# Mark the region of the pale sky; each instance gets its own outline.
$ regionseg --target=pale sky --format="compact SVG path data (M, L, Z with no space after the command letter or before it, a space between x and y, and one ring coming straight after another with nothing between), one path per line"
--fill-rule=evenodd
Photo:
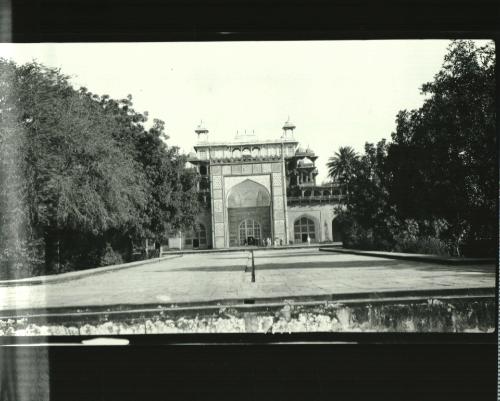
M100 95L107 94L118 100L132 94L135 110L148 111L150 120L157 118L164 120L170 144L178 146L187 154L196 142L195 128L201 119L210 131L208 140L220 142L233 140L237 130L253 131L258 139L279 139L284 121L289 117L296 126L295 137L304 147L310 146L319 156L317 163L319 171L318 184L327 178L326 162L340 146L351 146L362 153L365 141L376 142L383 138L389 139L395 128L395 118L398 110L418 108L425 98L420 94L420 85L431 80L441 67L449 40L379 40L372 41L221 42L189 43L110 43L0 44L0 56L22 63L35 59L42 64L60 68L63 73L70 76L75 87L83 86Z

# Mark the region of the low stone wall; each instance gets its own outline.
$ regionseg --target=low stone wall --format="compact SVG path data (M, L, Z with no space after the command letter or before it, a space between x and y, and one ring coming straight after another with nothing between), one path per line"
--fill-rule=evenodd
M226 307L221 307L215 310L206 309L171 312L160 311L155 314L128 316L125 313L122 317L101 315L97 317L66 317L67 321L51 322L25 318L0 320L0 335L22 336L51 335L108 335L186 333L280 333L303 332L481 332L493 332L495 328L495 299L491 297L482 299L431 299L412 302L366 303L346 305L338 303L327 303L316 305L297 305L293 303L287 303L276 308L241 309Z

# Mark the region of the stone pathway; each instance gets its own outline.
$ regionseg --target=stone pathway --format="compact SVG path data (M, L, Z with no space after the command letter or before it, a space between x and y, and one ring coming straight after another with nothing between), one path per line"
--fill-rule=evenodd
M397 260L377 257L321 252L316 248L306 249L260 250L255 252L256 282L252 284L250 269L245 273L249 252L244 251L225 253L174 255L164 261L111 271L102 274L78 278L69 281L28 286L0 287L0 310L36 308L160 304L167 305L183 302L200 302L230 299L306 296L385 291L457 289L462 288L495 288L495 265L448 266L429 263Z

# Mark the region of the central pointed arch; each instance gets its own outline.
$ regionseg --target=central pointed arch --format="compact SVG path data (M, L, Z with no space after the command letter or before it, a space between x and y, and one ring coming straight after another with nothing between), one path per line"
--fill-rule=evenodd
M271 238L271 199L269 191L265 186L250 179L246 179L230 189L227 195L227 209L229 232L229 240L230 246L253 245L262 245L267 238Z
M229 208L252 207L262 207L270 205L270 195L268 190L262 185L250 179L247 179L236 185L229 191L227 204Z

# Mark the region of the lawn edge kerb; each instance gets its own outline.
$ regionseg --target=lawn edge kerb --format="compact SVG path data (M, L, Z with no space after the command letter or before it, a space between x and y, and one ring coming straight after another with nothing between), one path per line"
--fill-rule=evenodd
M428 262L446 265L463 265L496 264L496 259L492 258L471 258L451 257L435 255L402 253L378 251L368 251L335 247L319 247L319 251L358 255L363 256L368 256L393 259L423 262Z

